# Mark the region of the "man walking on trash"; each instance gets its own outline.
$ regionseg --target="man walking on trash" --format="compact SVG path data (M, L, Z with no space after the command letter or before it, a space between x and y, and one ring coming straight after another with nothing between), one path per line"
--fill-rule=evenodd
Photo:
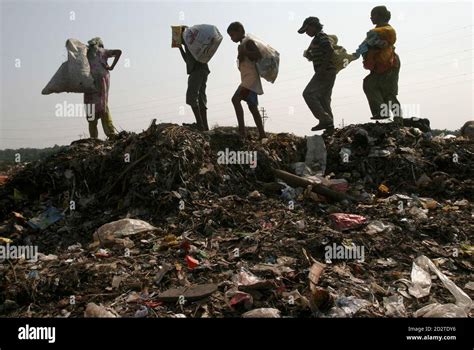
M201 63L195 59L187 47L183 37L182 43L179 47L182 57L186 64L187 74L189 75L188 80L188 85L186 95L186 102L191 108L195 117L198 129L204 131L208 131L209 129L207 118L207 106L206 85L208 76L210 71L207 63ZM183 25L182 34L187 27Z
M302 27L297 31L301 34L305 33L313 39L309 47L304 53L304 57L313 62L315 74L306 87L303 92L304 99L314 116L320 122L310 130L314 131L327 129L329 131L334 129L334 120L330 104L332 92L336 77L336 67L333 61L334 50L328 37L322 30L323 26L317 17L309 17L304 20Z

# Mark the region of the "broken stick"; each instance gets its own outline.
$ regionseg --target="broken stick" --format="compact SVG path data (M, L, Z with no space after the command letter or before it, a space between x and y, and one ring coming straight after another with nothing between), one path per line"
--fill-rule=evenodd
M356 201L356 199L344 193L338 192L331 189L325 186L306 179L282 170L276 169L272 169L275 176L281 179L289 185L293 187L300 187L305 188L311 186L313 192L324 196L332 200L337 201L341 201L345 200L352 201Z

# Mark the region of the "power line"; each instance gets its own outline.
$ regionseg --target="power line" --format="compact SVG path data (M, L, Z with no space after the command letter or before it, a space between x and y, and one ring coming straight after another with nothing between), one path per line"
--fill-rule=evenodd
M263 126L265 126L265 123L268 117L266 113L266 111L264 107L262 107L260 108L262 120Z

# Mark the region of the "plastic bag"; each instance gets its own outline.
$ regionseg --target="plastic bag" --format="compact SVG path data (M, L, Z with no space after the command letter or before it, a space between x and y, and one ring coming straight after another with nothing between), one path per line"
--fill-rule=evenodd
M386 310L386 314L387 316L396 317L406 317L406 310L403 301L403 297L399 295L394 295L396 296L384 297L383 299L383 303Z
M100 305L98 305L92 302L91 302L87 304L86 309L84 312L84 317L87 318L115 318L120 317L116 312L116 311L111 308Z
M68 54L68 60L62 64L46 86L42 91L43 96L53 93L69 92L84 93L92 93L97 92L93 77L91 74L89 62L87 56L88 46L75 39L68 39L66 42L66 47Z
M278 309L270 308L258 308L260 309L255 309L247 312L243 314L242 315L243 318L280 318L280 312Z
M335 302L336 305L330 309L327 315L329 317L351 317L361 309L371 305L371 303L366 300L357 298L353 296L348 297L342 297L338 298Z
M424 317L431 318L436 317L436 318L440 317L451 318L468 317L468 316L464 309L456 305L451 303L445 304L433 303L421 308L414 313L414 317Z
M337 44L338 43L338 39L336 35L328 35L328 37L334 50L333 61L336 67L336 71L338 72L346 67L351 62L356 59L350 54L348 54L345 48Z
M437 275L447 289L452 293L456 300L456 306L467 312L468 314L473 306L472 299L462 290L437 268L431 260L425 256L421 255L413 263L411 275L412 281L412 285L409 289L409 293L417 298L419 298L428 295L431 287L431 283L430 270ZM446 303L444 306L450 308L445 305L451 305ZM423 309L420 309L419 312Z
M113 241L117 238L121 238L139 233L150 231L156 231L157 228L144 221L136 219L122 219L105 224L98 228L94 234L94 240L100 242L109 241Z
M415 206L414 206L410 208L408 212L412 217L418 220L423 221L428 219L427 212L429 211L426 209L422 209Z
M247 286L255 284L262 282L262 280L253 274L243 269L238 274L234 275L232 280L236 286Z
M251 40L254 41L262 57L261 59L256 62L257 69L260 76L269 82L274 83L278 75L279 69L280 56L279 52L263 41L255 36L251 34L246 34L246 37Z
M28 221L28 224L34 229L42 230L48 227L58 221L64 218L64 214L58 209L54 207L50 207L37 216Z
M386 232L389 233L394 229L394 225L390 223L385 223L381 221L375 220L369 223L366 228L366 233L370 235L378 233Z
M431 287L431 277L429 272L422 267L415 261L413 264L411 274L411 280L412 284L409 288L409 293L415 297L420 298L429 295Z
M298 193L297 189L287 185L287 184L283 182L278 182L281 184L284 186L285 186L281 191L281 198L286 201L293 201L297 199Z
M183 37L185 44L195 59L202 63L208 63L217 50L223 38L216 26L205 24L197 25L185 29Z
M322 175L325 173L327 161L327 152L323 137L319 135L315 135L306 138L306 142L307 150L305 157L305 163L312 169L316 171L320 170Z
M331 220L333 227L341 231L348 230L359 227L367 222L367 218L359 215L354 214L340 213L333 213L329 215L329 219Z

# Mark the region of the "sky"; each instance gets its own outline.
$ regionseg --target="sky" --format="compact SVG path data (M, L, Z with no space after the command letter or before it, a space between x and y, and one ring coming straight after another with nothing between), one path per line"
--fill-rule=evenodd
M269 44L280 53L280 72L274 84L262 80L265 94L259 97L260 107L264 107L268 116L265 126L269 132L290 132L301 136L315 134L309 129L317 123L303 100L302 92L313 75L313 66L302 55L312 38L298 34L297 30L307 16L318 16L326 33L337 35L340 44L353 53L372 26L369 11L376 5L386 5L392 14L391 24L397 32L396 50L402 62L399 86L399 99L406 112L405 117L430 118L432 128L458 130L466 120L473 120L473 34L473 4L469 1L396 1L303 1L225 1L43 1L1 0L0 73L0 148L41 147L69 144L76 139L88 137L87 121L82 117L58 118L55 114L57 104L81 104L83 99L82 94L68 93L41 95L41 91L67 56L64 42L70 37L86 43L92 37L101 36L107 49L121 49L124 53L111 75L109 106L115 127L119 130L139 132L147 128L153 118L163 122L188 123L195 121L192 112L185 102L187 79L186 68L178 49L171 48L171 25L214 24L224 37L218 50L209 63L210 71L207 87L209 125L237 126L235 114L230 100L241 79L236 65L237 45L231 41L226 32L227 26L234 21L242 22L247 30ZM363 78L368 74L358 59L338 74L332 96L332 106L336 126L368 122L371 114L362 87ZM246 126L255 126L250 113L244 105ZM99 122L99 138L105 137Z

